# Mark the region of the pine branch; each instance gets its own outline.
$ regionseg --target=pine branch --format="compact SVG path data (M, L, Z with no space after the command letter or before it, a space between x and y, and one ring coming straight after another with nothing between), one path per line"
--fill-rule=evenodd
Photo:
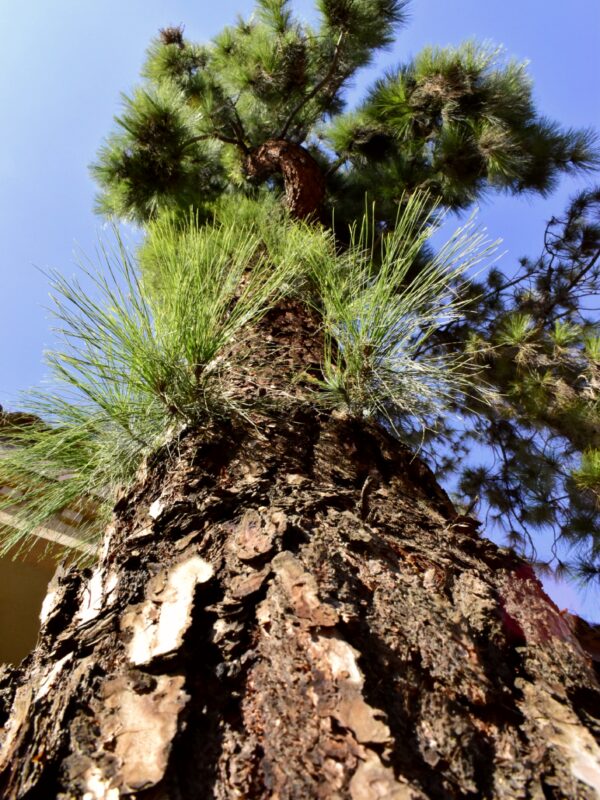
M237 138L228 137L224 135L215 132L210 134L205 134L192 137L186 144L186 148L198 142L214 140L215 139L221 142L237 146L244 154L248 154L250 151L248 147L244 142Z
M290 114L281 131L278 138L284 139L296 115L324 88L334 75L340 55L342 42L344 38L344 32L341 32L338 38L330 66L328 71L321 81L318 82L308 94L299 101Z
M347 156L341 156L335 161L334 161L325 173L326 178L332 177L348 160Z

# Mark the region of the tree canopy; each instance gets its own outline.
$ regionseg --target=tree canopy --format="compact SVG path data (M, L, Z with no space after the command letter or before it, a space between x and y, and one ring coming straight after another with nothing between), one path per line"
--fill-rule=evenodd
M370 63L378 51L391 43L398 27L406 22L405 0L319 0L320 26L313 28L295 19L288 0L260 0L252 17L227 27L208 45L187 42L182 28L165 28L151 45L142 71L143 83L123 99L124 109L92 169L101 189L97 205L102 213L143 221L153 218L163 209L207 208L221 194L233 191L252 193L256 184L277 185L282 179L282 155L273 153L265 156L265 144L285 141L290 147L302 145L318 165L325 181L324 196L316 199L340 220L362 217L366 193L376 202L379 219L394 222L400 197L423 188L449 208L465 208L491 188L515 192L549 192L562 172L592 168L597 162L592 131L565 129L537 112L525 65L507 58L501 48L469 41L456 48L429 48L377 81L358 108L345 110L345 89L358 70Z

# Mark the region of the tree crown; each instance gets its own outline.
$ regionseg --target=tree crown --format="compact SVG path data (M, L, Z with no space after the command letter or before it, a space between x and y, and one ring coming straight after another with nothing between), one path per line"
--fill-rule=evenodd
M392 43L395 31L405 20L407 3L402 0L323 0L317 4L321 21L316 29L295 20L287 0L261 0L251 18L227 27L206 46L188 42L181 28L165 28L149 48L141 86L124 99L124 110L92 169L101 189L98 204L100 212L141 221L155 217L163 209L207 208L222 193L234 190L251 193L258 182L275 187L291 181L284 154L261 150L268 142L286 142L290 154L295 146L302 146L319 167L325 185L313 205L350 221L362 217L365 192L377 200L379 217L393 224L399 197L424 188L450 208L465 208L487 190L550 192L560 172L592 168L597 162L593 132L564 129L537 113L524 63L506 59L501 49L469 41L457 48L430 48L378 80L358 108L345 112L345 87L358 70L370 63L376 51Z

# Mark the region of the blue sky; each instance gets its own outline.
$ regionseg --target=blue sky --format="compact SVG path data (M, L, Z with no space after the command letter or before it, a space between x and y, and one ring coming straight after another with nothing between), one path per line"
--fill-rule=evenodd
M94 187L87 169L120 106L120 93L135 84L148 42L161 26L182 23L190 39L207 40L239 13L249 15L252 5L244 0L222 0L218 3L166 0L30 0L26 3L3 0L0 9L0 25L4 33L0 61L0 106L3 111L0 145L0 405L17 408L19 391L40 383L45 373L41 353L53 342L47 312L47 282L38 268L56 267L67 273L75 272L74 250L92 255L104 222L93 214ZM373 68L360 77L352 95L357 96L383 68L396 64L428 44L455 45L468 38L493 41L520 59L529 59L539 111L567 126L600 126L598 97L599 73L596 56L600 50L600 2L592 0L502 0L412 0L409 24L400 32L395 46L377 58ZM492 238L502 237L507 254L501 263L507 267L523 254L535 256L540 250L545 219L562 211L569 195L585 184L585 180L564 180L555 194L548 199L494 196L481 208L480 219ZM562 587L556 594L557 603L597 617L592 598L579 598L572 587ZM312 4L304 0L294 5L300 18L314 15Z

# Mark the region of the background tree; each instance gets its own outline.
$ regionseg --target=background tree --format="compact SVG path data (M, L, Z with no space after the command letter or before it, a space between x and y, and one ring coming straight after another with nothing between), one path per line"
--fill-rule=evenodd
M468 441L478 441L493 450L494 458L481 466L468 465L462 471L460 485L467 505L480 498L489 510L488 520L502 520L510 543L536 561L536 545L541 533L551 533L548 563L593 585L599 576L598 459L598 316L594 303L599 291L599 191L587 190L574 197L562 218L551 218L545 231L543 252L537 260L522 259L517 270L509 275L493 267L482 282L463 287L475 300L461 324L452 323L437 334L440 340L467 351L473 347L486 365L485 377L500 391L499 398L453 437L447 426L445 433L453 439L454 452L460 452ZM457 468L451 458L443 463L445 470Z
M96 166L103 210L148 223L139 272L118 244L91 294L55 275L54 286L65 347L49 359L64 388L39 396L35 409L44 420L12 429L12 448L1 465L5 479L24 491L31 526L68 502L117 500L94 569L59 571L44 607L41 639L28 664L1 677L4 728L0 781L5 797L449 797L592 797L599 780L597 651L545 596L529 565L478 536L476 520L458 513L425 465L400 441L475 393L472 403L501 403L477 388L473 362L489 356L496 330L484 326L485 300L473 315L485 347L441 346L465 312L461 275L487 252L481 238L460 231L437 254L426 251L440 206L462 207L493 184L515 191L546 189L560 170L593 165L589 133L563 132L537 117L522 68L495 63L489 51L470 44L459 51L432 51L379 84L359 112L339 115L343 85L391 36L404 4L324 3L319 31L296 24L284 3L260 4L256 19L227 30L205 49L186 44L181 29L165 29L150 51L145 86L135 94ZM511 307L496 329L515 328ZM364 194L375 199L375 210L363 216ZM286 210L269 195L283 192Z

